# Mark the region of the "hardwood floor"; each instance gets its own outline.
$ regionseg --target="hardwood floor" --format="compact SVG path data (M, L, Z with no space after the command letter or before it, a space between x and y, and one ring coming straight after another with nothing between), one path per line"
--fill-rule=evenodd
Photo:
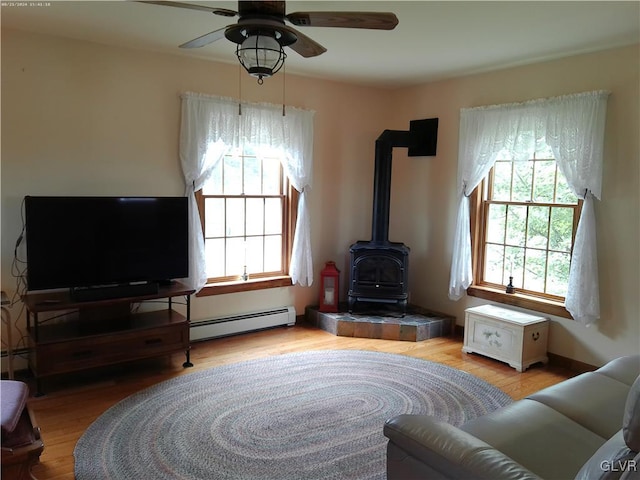
M180 355L118 367L48 380L43 383L46 394L42 397L32 398L30 402L42 431L45 447L40 463L32 471L37 479L73 479L74 464L73 451L75 444L88 426L107 409L128 396L142 389L176 376L221 365L274 355L300 351L331 349L353 349L378 351L401 354L445 364L471 373L500 388L516 400L575 375L572 371L560 367L535 365L522 374L507 365L478 355L461 353L462 339L453 337L437 338L420 342L408 342L387 340L338 337L305 324L287 328L279 328L197 343L192 346L191 357L195 367L183 370L184 355Z

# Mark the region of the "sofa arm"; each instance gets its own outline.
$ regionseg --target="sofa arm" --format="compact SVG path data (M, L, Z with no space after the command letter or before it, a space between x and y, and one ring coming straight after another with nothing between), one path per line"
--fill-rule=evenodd
M541 480L538 476L485 442L458 428L429 416L404 414L389 419L384 426L384 433L389 439L390 443L412 457L411 464L418 462L427 467L424 471L432 472L434 477L498 480ZM399 465L405 460L396 457L388 460L388 479L394 479L394 468L407 477L407 469Z

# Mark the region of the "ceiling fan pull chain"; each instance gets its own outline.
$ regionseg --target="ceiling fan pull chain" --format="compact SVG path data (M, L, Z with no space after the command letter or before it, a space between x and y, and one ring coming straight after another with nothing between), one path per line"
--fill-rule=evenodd
M285 94L286 74L286 65L283 65L283 81L282 86L283 84L282 95L282 115L284 118L285 114Z
M242 114L242 108L241 104L242 100L242 86L241 88L242 80L242 69L240 65L238 67L238 73L239 93L239 94L238 115L241 116Z

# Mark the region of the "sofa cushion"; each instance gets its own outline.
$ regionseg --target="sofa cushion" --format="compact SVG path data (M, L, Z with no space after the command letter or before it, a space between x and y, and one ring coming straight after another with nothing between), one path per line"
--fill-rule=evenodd
M637 376L640 375L640 355L632 355L617 358L611 361L602 367L595 371L595 373L608 376L630 386L633 384Z
M524 399L466 423L460 428L492 446L540 477L552 479L564 479L573 478L584 464L606 440L562 414L543 404L530 399Z
M630 386L608 376L591 372L580 375L544 389L529 396L527 398L544 404L566 416L603 438L608 439L618 431L622 425L625 404Z
M624 440L622 430L620 430L596 451L592 457L584 465L574 480L616 480L620 478L624 472L629 466L634 464L633 460L636 454L629 449Z
M3 436L12 432L15 428L25 407L29 392L27 385L22 382L10 380L2 380L0 383L0 407L1 429Z
M627 467L624 472L620 478L620 480L640 480L640 453L638 453L631 462L628 463Z
M640 452L640 376L638 376L631 388L628 395L625 407L622 429L623 429L624 440L629 448L635 452Z

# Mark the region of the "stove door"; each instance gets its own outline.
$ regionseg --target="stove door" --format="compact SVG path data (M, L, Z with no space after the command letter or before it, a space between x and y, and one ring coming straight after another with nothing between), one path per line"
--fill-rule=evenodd
M364 252L352 260L350 290L349 295L371 298L388 298L393 299L406 298L405 262L396 256L383 253Z

